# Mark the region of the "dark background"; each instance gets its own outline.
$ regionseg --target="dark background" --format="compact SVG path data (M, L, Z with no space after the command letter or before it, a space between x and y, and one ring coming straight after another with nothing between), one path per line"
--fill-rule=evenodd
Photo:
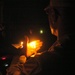
M7 62L10 66L11 61L13 56L18 54L18 51L11 45L14 43L18 43L25 38L24 37L24 36L28 36L30 40L31 39L40 39L43 43L43 45L39 51L49 50L47 49L53 44L56 39L56 37L51 34L48 21L48 17L44 10L45 6L46 8L49 3L49 0L3 0L1 1L0 2L0 27L2 26L5 28L2 30L0 30L0 72L1 70L4 74L5 75L6 71L6 68L9 66L5 67L4 64ZM43 31L43 34L40 34L40 29L44 30ZM6 59L7 60L2 60L2 57L5 57Z
M53 42L54 39L55 41L55 37L50 33L49 23L48 22L48 17L44 10L45 6L46 8L49 3L49 0L3 0L5 1L1 1L1 7L2 5L1 12L1 24L5 27L4 32L4 37L8 43L9 42L10 44L15 43L19 43L24 37L26 34L31 40L31 38L38 39L42 40L44 43L44 44L48 46L48 42L49 43L49 47ZM42 29L44 33L42 34L40 34L40 29ZM32 34L29 32L32 31ZM47 48L46 46L45 48Z
M34 35L35 32L37 34L38 33L40 29L44 29L44 30L46 34L48 30L49 31L48 21L47 20L47 16L44 10L44 8L48 5L48 1L50 0L44 0L46 1L40 0L18 0L20 1L16 0L7 0L9 1L5 1L4 4L4 11L3 9L4 16L4 20L3 18L4 24L6 27L7 34L8 38L9 38L13 41L11 42L17 41L23 37L25 35L29 35L29 31L32 30Z

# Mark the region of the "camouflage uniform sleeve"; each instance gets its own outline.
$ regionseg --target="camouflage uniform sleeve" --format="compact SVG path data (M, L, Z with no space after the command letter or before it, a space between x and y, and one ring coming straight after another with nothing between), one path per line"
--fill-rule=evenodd
M24 65L23 69L22 70L24 74L26 73L28 74L26 75L41 75L42 70L43 72L43 67L46 66L46 69L50 63L50 66L54 65L56 61L60 56L59 57L60 52L58 50L57 52L58 49L55 51L55 49L53 48L57 47L57 48L61 49L61 48L60 44L56 42L50 49L50 50L43 52L41 53L43 54L33 57L32 57L29 59L27 61ZM53 63L54 63L54 64L53 65ZM25 73L24 73L24 72L25 72Z
M10 66L7 70L7 74L5 75L34 75L38 74L41 70L41 67L36 57L32 57L30 58L29 58L25 64L15 64Z
M25 62L23 69L22 67L22 72L26 75L34 75L39 74L41 70L41 66L39 60L38 62L37 57L30 57L32 58L28 59L26 63Z
M23 74L22 72L23 66L23 64L13 64L15 65L11 65L6 71L7 71L6 75L27 75L27 73Z

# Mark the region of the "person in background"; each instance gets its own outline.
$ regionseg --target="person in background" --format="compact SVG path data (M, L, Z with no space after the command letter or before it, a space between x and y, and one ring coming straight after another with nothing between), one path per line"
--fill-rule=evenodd
M22 72L25 75L74 75L75 73L74 69L75 67L75 61L74 63L75 55L75 34L74 30L75 32L74 24L75 26L74 17L75 17L74 14L75 16L74 9L75 9L74 4L74 0L50 0L49 6L45 8L45 10L48 15L49 22L50 26L51 33L57 37L57 39L55 43L49 48L50 49L46 51L41 53L40 55L37 55L34 57L29 58L24 64L23 68L19 68L22 70L19 70L20 74L21 75L22 75ZM8 75L10 75L9 72ZM19 75L18 73L17 75Z

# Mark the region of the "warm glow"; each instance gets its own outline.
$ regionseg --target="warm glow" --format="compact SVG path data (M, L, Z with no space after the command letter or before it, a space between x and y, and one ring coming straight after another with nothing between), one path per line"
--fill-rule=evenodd
M37 51L41 48L42 44L44 43L39 40L37 40L30 42L28 40L30 39L27 39L28 42L27 41L27 46L26 55L28 57L34 55L34 57L37 53ZM19 44L12 44L14 47L18 49L19 48L23 48L24 44L23 46L24 42L21 41ZM3 60L5 59L4 57Z
M23 42L21 42L20 45L21 48L23 48Z
M21 42L21 45L23 45L23 42Z
M36 41L34 41L30 43L29 46L35 49L36 47Z
M51 27L50 26L51 32L53 35L58 36L58 30L56 29L54 29Z
M19 58L20 63L25 63L26 62L26 58L25 55L21 55Z
M34 41L33 41L29 43L27 43L27 56L31 56L33 53L35 55L42 45L42 42L40 40L36 40Z

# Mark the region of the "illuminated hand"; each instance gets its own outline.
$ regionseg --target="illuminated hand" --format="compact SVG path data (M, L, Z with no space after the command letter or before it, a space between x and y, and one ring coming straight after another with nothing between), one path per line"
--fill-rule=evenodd
M31 42L29 42L29 38L27 36L26 38L27 42L27 46L26 55L28 57L34 54L35 56L37 52L41 47L43 43L43 42L39 40L35 40ZM12 44L15 48L19 49L20 47L21 49L25 46L23 44L25 43L21 42L18 44Z
M31 56L32 54L36 55L37 52L41 47L43 43L43 42L40 41L40 40L37 40L27 43L27 57Z

